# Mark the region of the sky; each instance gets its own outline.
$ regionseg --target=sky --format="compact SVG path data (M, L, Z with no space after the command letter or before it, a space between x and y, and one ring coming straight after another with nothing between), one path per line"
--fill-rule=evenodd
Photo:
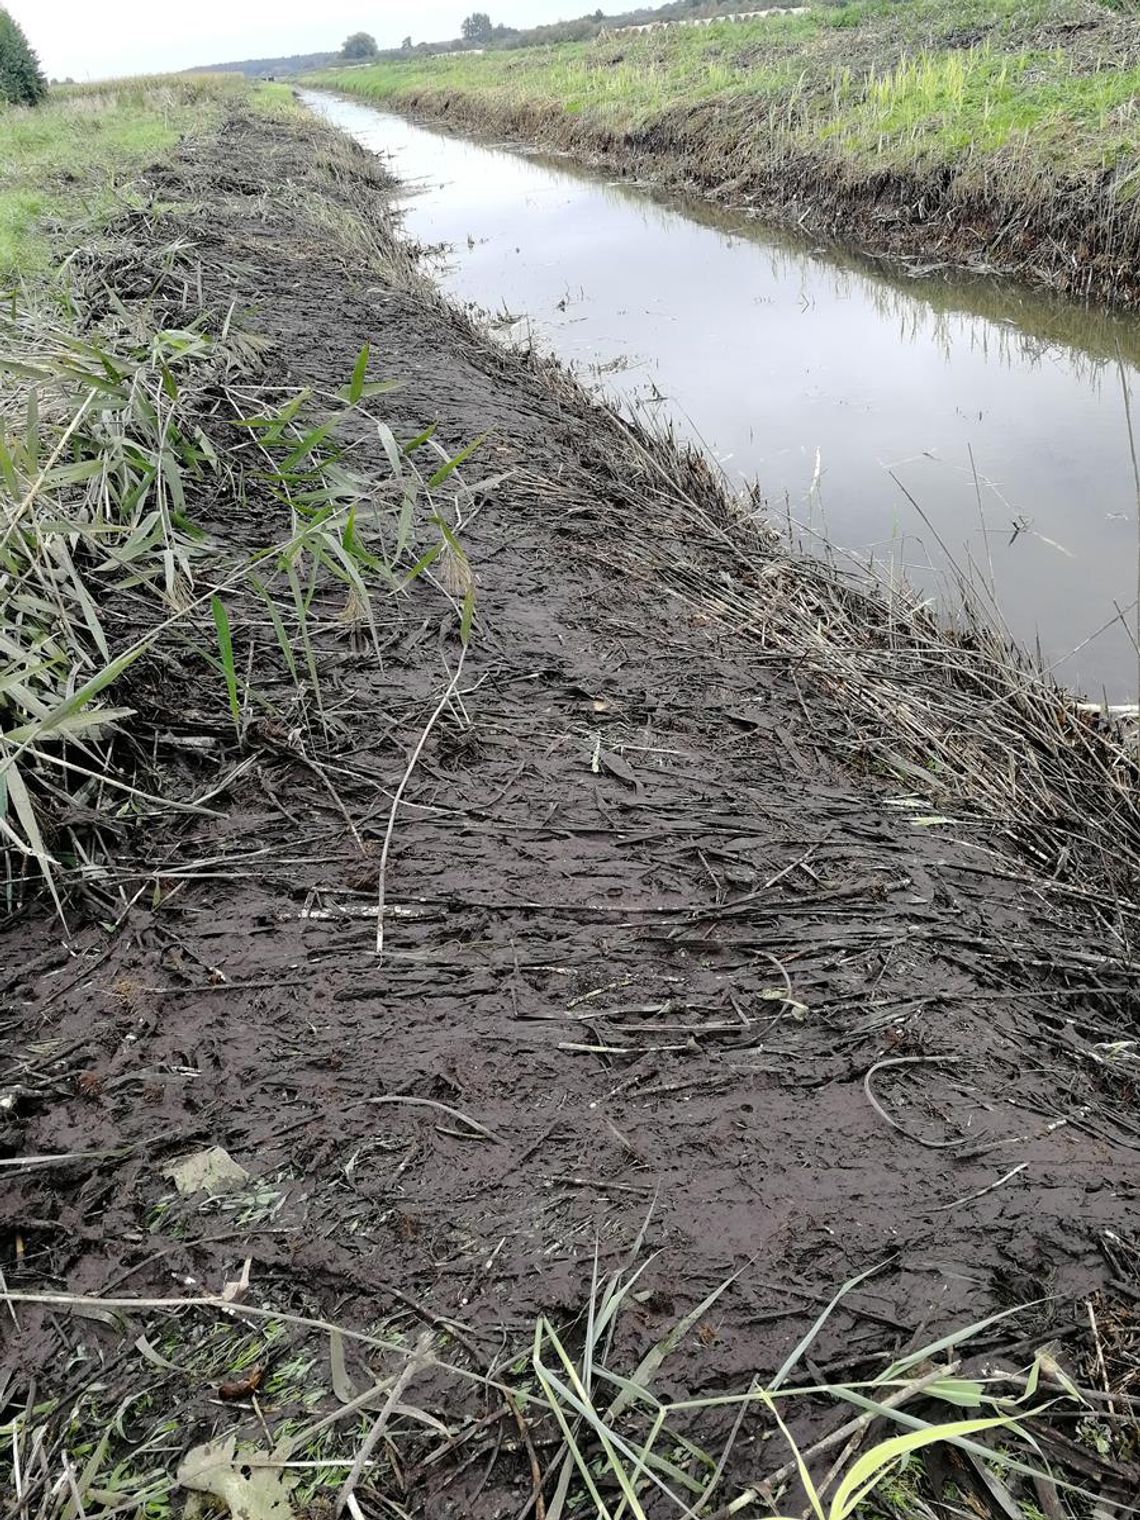
M381 47L396 46L409 34L417 41L458 37L463 17L476 9L489 11L493 21L524 27L579 15L593 8L592 0L442 0L326 0L320 7L297 0L192 0L192 4L166 0L7 0L4 5L22 26L49 77L83 79L148 72L166 72L208 63L318 51L335 51L352 31L369 31Z

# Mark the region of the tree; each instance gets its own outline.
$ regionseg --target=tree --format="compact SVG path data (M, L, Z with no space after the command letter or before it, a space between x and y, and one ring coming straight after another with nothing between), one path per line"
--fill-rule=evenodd
M0 9L0 100L23 105L35 105L46 96L48 86L36 55L30 47L22 30L6 10Z
M341 52L342 58L348 61L358 61L376 57L379 50L375 40L370 34L359 32L348 37L343 45Z
M413 42L412 38L409 34L403 40L401 44L401 50L407 52L413 50Z
M493 39L493 26L489 14L481 12L475 12L468 16L462 23L462 35L465 41L479 45L484 46Z

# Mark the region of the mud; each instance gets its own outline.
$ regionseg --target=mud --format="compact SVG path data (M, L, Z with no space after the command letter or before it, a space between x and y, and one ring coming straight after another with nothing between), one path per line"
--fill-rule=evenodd
M386 955L375 956L378 856L394 791L460 652L437 597L412 593L391 617L379 674L330 606L323 637L336 689L340 742L319 764L270 724L255 725L219 815L129 834L114 872L127 904L114 926L75 905L66 937L46 910L9 921L1 937L6 1155L102 1154L43 1169L7 1170L0 1208L0 1255L7 1287L143 1297L222 1289L248 1260L254 1298L352 1326L455 1323L484 1366L528 1347L537 1314L572 1328L587 1301L596 1262L609 1271L643 1238L646 1295L625 1329L630 1364L716 1286L737 1278L668 1364L671 1392L740 1388L778 1366L841 1282L879 1266L824 1330L811 1355L820 1376L862 1376L894 1352L1018 1302L1042 1301L980 1337L990 1354L1080 1335L1086 1298L1120 1273L1104 1256L1105 1231L1127 1241L1136 1215L1135 1091L1096 1047L1131 1034L1131 978L1078 900L1062 912L1026 869L996 859L985 826L946 830L835 749L828 701L788 660L637 570L645 544L671 542L708 586L745 574L720 525L703 520L568 383L487 340L410 278L337 258L284 195L246 195L243 183L304 181L316 150L307 134L245 121L153 176L201 253L207 307L236 310L271 343L265 365L283 387L342 385L365 338L406 388L385 400L398 437L437 421L449 449L486 434L478 459L494 483L462 531L477 583L477 626L459 686L463 702L434 728L406 792L387 872ZM74 1381L73 1348L121 1374L123 1351L113 1329L22 1303L2 1353L10 1386L59 1393ZM495 1514L528 1469L507 1447L482 1491L445 1462L404 1502L417 1514ZM177 1198L161 1172L173 1156L219 1144L255 1176L260 1206ZM171 734L214 737L204 775L234 746L222 716L167 672L149 696ZM220 1419L212 1384L167 1377L163 1397L200 1434ZM328 179L329 200L382 214L385 188L362 154L357 182Z

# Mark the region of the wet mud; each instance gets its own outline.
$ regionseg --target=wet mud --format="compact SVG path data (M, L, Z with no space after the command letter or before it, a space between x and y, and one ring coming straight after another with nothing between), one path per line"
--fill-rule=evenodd
M735 1280L668 1364L673 1392L739 1388L779 1366L842 1281L880 1268L831 1319L812 1352L820 1375L854 1377L946 1330L1023 1302L1036 1306L981 1337L990 1353L1081 1333L1085 1299L1119 1275L1103 1245L1135 1228L1136 1094L1102 1049L1131 1030L1131 975L1094 912L1071 895L1060 908L985 830L932 825L921 804L836 746L832 702L788 657L641 570L651 545L676 545L702 585L749 578L726 533L644 457L628 434L553 372L500 349L410 279L339 261L282 196L244 193L241 185L300 177L308 140L247 121L154 174L164 197L215 209L181 213L200 250L207 306L235 310L268 341L265 364L281 386L336 390L366 339L405 387L385 400L395 434L413 436L435 421L449 450L485 434L478 458L492 485L462 528L476 584L476 624L453 704L432 729L405 792L386 869L385 956L375 955L379 861L393 795L461 651L437 598L417 590L387 606L379 671L331 604L322 625L339 740L318 766L268 720L251 727L239 770L208 818L174 818L127 836L115 869L127 905L113 925L73 904L66 937L47 909L23 912L0 936L5 1154L86 1157L3 1175L0 1255L8 1288L144 1298L222 1289L246 1264L256 1299L348 1325L452 1326L485 1365L528 1345L536 1316L577 1324L594 1280L642 1244L645 1293L625 1329L631 1363L719 1284ZM76 1337L104 1368L118 1343L111 1328L24 1303L3 1339L9 1381L34 1371L39 1395L65 1387ZM410 1503L415 1513L491 1515L530 1473L508 1446L483 1490L443 1462ZM169 763L220 775L233 731L169 670L148 693L171 735L213 735L217 748ZM253 1203L178 1197L162 1173L173 1157L219 1145L254 1176ZM168 1378L166 1396L199 1433L219 1417L214 1387ZM361 156L360 184L329 184L333 201L384 203L385 189Z

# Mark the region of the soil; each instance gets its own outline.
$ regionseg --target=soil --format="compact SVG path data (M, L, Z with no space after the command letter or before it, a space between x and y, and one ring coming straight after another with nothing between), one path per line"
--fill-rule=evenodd
M144 1298L219 1291L248 1263L252 1299L354 1327L455 1323L484 1366L529 1348L536 1316L573 1328L594 1281L640 1249L644 1293L621 1333L625 1369L718 1285L734 1281L667 1362L672 1393L738 1388L778 1367L843 1281L878 1267L823 1329L811 1353L819 1377L864 1377L898 1351L1031 1299L1035 1307L982 1333L979 1350L1016 1356L1047 1340L1076 1345L1090 1294L1107 1291L1136 1222L1136 1092L1102 1043L1132 1036L1130 988L1079 907L1062 914L1025 869L997 864L986 836L929 823L892 780L857 769L833 744L829 700L787 659L639 570L646 544L669 541L708 587L747 577L738 555L611 419L550 368L500 348L411 277L334 256L290 198L254 189L313 175L310 136L243 119L206 147L189 145L151 178L201 255L206 303L263 334L275 384L334 392L366 339L403 386L383 415L401 438L434 423L450 451L484 435L476 460L490 484L462 531L476 581L477 621L453 702L430 733L400 806L386 875L385 956L375 954L379 858L394 793L461 654L448 606L426 585L391 607L380 671L332 608L322 630L340 737L329 754L265 723L254 726L213 815L128 832L115 868L127 903L115 924L75 903L64 935L47 908L25 911L1 933L6 1154L87 1157L6 1174L0 1206L0 1261L8 1288ZM2 1352L9 1386L58 1393L76 1377L76 1346L99 1367L125 1365L113 1328L21 1303ZM462 1464L443 1462L405 1502L415 1514L489 1516L530 1487L529 1467L508 1442L484 1487ZM225 774L236 754L216 705L165 676L139 692L171 735L213 735L199 775ZM176 1196L162 1172L174 1157L218 1145L254 1175L262 1208ZM165 1398L190 1438L229 1418L210 1382L167 1378ZM379 174L361 158L356 183L326 177L329 201L391 220ZM377 445L359 439L356 468L383 470Z

